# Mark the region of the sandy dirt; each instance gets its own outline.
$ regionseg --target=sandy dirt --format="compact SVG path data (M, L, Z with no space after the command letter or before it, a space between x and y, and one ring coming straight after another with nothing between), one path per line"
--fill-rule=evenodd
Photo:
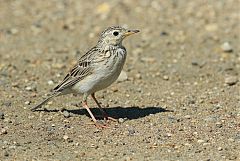
M223 160L240 160L240 41L240 0L219 1L207 0L198 0L190 1L186 0L152 1L138 0L126 1L80 1L68 0L37 1L25 0L0 0L0 160L103 160L135 161L140 160L177 160L181 161L192 160L218 161ZM44 98L46 94L60 82L79 57L96 44L99 33L107 27L114 25L120 25L128 28L141 30L141 32L123 41L128 51L128 55L124 70L127 75L110 87L97 93L96 96L109 114L120 122L110 122L107 129L98 129L93 125L89 125L91 118L80 105L82 97L74 95L62 96L54 99L38 111L32 113L29 109ZM99 110L90 98L88 100L94 114L99 114Z

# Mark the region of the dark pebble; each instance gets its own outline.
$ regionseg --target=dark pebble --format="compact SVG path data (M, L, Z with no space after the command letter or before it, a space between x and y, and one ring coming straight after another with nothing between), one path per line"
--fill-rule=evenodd
M192 61L191 65L192 64L194 66L198 66L200 64L196 61Z
M2 105L7 106L5 107L10 107L12 103L10 102L12 101L5 101L5 103L4 101Z
M6 151L4 151L4 156L7 157L9 156L9 153Z
M0 112L0 119L4 119L4 113L2 112Z
M162 36L168 36L169 34L165 31L163 31L159 34Z

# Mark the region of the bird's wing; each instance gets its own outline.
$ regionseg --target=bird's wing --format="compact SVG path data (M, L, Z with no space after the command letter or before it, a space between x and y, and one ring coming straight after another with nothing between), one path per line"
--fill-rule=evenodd
M98 47L94 47L91 49L84 55L78 60L78 62L70 71L65 77L62 82L53 89L54 92L60 92L65 89L71 86L72 86L83 79L87 76L91 74L92 74L94 68L93 67L94 63L101 61L101 59L99 59L104 52L99 48Z

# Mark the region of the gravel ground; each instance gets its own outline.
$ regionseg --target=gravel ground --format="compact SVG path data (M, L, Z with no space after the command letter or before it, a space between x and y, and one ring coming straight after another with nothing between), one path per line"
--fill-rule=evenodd
M218 1L214 0L148 1L143 0L121 1L74 1L54 0L50 1L10 0L6 1L2 0L0 6L0 160L127 160L178 160L182 161L189 160L240 160L240 49L239 45L240 19L240 0ZM113 117L119 119L119 123L111 122L108 129L97 129L94 125L89 125L91 119L85 110L78 105L81 101L81 96L70 95L57 98L48 103L43 109L33 113L29 109L44 98L46 93L61 81L67 72L81 55L96 44L99 32L109 26L118 24L132 29L141 29L140 33L125 40L124 43L129 52L124 70L126 75L110 87L96 94L109 114ZM95 114L100 113L93 101L89 98L89 104Z

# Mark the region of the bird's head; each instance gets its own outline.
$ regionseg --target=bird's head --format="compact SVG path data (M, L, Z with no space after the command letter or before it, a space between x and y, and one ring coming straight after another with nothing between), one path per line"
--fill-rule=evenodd
M139 30L129 30L122 27L116 26L111 26L113 27L109 27L102 32L100 36L100 38L98 43L103 43L109 45L120 45L122 43L123 39L130 35L134 34L139 32Z

